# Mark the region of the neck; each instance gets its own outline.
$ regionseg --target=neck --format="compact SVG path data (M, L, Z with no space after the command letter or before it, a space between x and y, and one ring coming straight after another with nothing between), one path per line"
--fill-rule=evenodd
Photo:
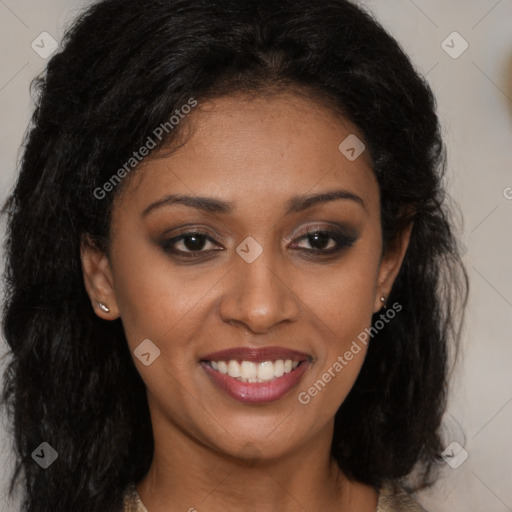
M215 447L203 443L167 421L153 421L154 445L154 456L149 472L137 486L140 497L149 512L162 512L172 510L221 512L226 510L270 512L281 512L303 510L336 510L342 512L374 512L377 505L377 494L373 488L347 479L329 454L333 431L333 422L327 425L324 430L305 442L292 453L282 454L275 458L264 456L252 445L246 445L242 450L235 450L238 456L229 455Z

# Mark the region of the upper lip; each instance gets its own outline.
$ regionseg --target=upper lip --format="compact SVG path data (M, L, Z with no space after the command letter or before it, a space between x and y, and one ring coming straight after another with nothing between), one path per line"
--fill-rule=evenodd
M225 349L207 354L200 358L200 360L207 361L218 361L241 360L256 362L283 360L302 361L311 358L308 354L283 347L275 346L269 346L260 348L248 347L238 347Z

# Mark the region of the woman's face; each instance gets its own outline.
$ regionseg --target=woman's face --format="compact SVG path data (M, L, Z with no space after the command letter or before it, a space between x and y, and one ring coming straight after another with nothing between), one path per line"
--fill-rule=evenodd
M202 444L232 455L242 454L245 446L256 445L261 457L276 457L298 449L301 444L323 434L332 435L333 417L354 383L366 355L366 346L359 342L361 350L349 360L343 356L371 323L372 314L382 308L380 297L389 293L407 244L407 235L382 259L379 188L365 151L358 157L357 138L364 139L355 126L334 116L327 108L297 96L280 94L271 98L250 100L240 95L200 103L188 117L193 134L182 147L170 156L146 160L126 184L114 207L110 259L91 248L84 249L83 261L87 287L92 301L103 300L111 311L96 313L106 319L121 317L131 352L147 354L134 360L146 387L154 429L176 429ZM261 377L263 382L245 382L221 372L232 358L230 373ZM321 379L326 384L311 393L307 391ZM172 201L169 196L190 196L187 201ZM321 194L335 194L330 200L322 200ZM202 234L180 238L186 232L198 232ZM332 370L343 357L342 370Z

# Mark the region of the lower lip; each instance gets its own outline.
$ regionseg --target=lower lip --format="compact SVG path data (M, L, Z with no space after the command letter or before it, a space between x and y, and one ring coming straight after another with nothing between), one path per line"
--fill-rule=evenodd
M208 363L204 362L200 363L203 368L215 384L233 398L244 403L254 404L269 403L280 399L296 386L309 365L308 361L304 360L295 369L272 381L256 383L246 383L237 380L212 368Z

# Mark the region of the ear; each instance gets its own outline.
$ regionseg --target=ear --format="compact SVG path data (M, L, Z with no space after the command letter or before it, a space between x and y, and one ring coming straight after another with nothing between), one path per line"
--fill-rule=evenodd
M119 318L119 311L115 295L113 278L108 257L105 252L96 246L91 240L89 236L83 236L81 244L81 262L85 286L95 312L100 318L107 320L114 320ZM99 303L103 303L109 308L108 313L99 307Z
M381 297L387 298L390 294L395 279L398 274L408 246L414 222L410 222L402 231L398 233L394 239L390 241L381 259L379 267L377 279L376 294L374 301L374 313L379 311L383 305Z

